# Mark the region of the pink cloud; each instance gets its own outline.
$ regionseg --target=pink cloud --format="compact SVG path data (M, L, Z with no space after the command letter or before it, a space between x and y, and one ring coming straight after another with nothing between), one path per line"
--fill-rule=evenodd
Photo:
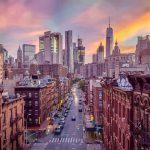
M40 23L40 15L39 17L37 16L26 7L22 3L16 2L12 2L14 3L9 4L11 3L4 4L6 3L1 3L0 8L0 14L4 14L2 15L0 15L0 27L1 29L5 28L14 27L20 27L25 28L29 27L29 28L33 27L37 27L41 26Z

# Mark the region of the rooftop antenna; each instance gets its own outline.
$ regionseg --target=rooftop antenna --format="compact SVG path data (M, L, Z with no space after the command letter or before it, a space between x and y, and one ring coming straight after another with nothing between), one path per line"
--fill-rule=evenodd
M78 40L80 36L79 35L78 33Z
M110 15L109 17L109 28L110 26Z

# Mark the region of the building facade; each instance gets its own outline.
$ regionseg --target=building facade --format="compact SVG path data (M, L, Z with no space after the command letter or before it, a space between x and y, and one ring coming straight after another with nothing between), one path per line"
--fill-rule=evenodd
M101 42L100 45L97 50L97 63L103 63L104 61L104 47Z
M29 68L30 67L30 63L31 61L34 57L36 49L36 46L35 45L27 44L23 44L23 64L24 68Z
M112 54L113 46L113 30L111 26L110 27L110 23L109 22L109 26L106 31L106 58L107 58Z
M20 45L17 52L17 66L18 68L22 68L23 59L22 58L23 56L22 51L20 47Z
M74 66L73 53L73 49L72 34L72 30L68 30L70 31L66 31L65 34L65 49L66 53L65 51L66 59L66 65L68 68L69 73L74 73Z
M27 126L32 128L33 127L40 127L40 126L43 122L48 117L50 112L53 110L53 106L55 102L56 100L57 102L58 95L56 92L55 87L56 89L56 82L54 81L52 81L46 85L40 86L38 82L40 82L37 80L33 80L32 87L31 85L25 86L17 85L19 86L15 87L15 91L16 95L22 95L26 97L24 98L25 104L25 108L24 110L25 114L25 118L27 122ZM34 131L34 128L33 129Z
M131 90L120 87L118 87L117 83L112 80L107 78L106 82L102 85L103 108L103 125L104 123L103 134L104 146L106 150L128 150L132 149L131 141L130 122L131 114L132 94Z
M133 104L132 108L133 112L133 116L131 124L131 130L133 145L132 143L132 148L135 150L142 150L140 149L149 150L150 148L150 75L132 75L128 76L130 82L134 88L133 95Z
M44 77L48 75L54 78L61 77L67 77L68 71L67 67L64 66L60 64L55 64L49 65L51 64L39 64L35 65L37 64L32 64L30 67L30 74L33 75L37 73L37 71L39 71L41 75L42 76Z
M1 90L0 99L0 136L0 149L3 150L12 150L10 149L19 150L23 150L24 144L24 99L21 97L20 97L13 99L8 98L4 97L2 99L2 92Z
M62 52L62 37L61 33L55 33L54 31L54 33L50 31L46 31L48 32L44 32L44 35L39 37L39 48L40 52L44 52L45 61L46 63L55 64L61 64L63 63Z

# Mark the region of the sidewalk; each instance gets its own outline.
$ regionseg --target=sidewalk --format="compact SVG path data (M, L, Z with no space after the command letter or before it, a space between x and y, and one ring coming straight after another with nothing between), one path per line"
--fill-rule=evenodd
M38 131L38 130L42 131L43 129L43 131L47 129L48 123L48 121L46 120L38 127L30 127L29 126L28 131Z

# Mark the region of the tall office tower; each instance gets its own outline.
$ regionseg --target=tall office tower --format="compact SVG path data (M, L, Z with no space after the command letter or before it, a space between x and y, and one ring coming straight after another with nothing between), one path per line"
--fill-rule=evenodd
M61 63L65 66L66 61L65 50L64 48L62 51L62 53L63 63Z
M80 65L84 65L85 61L85 47L83 46L82 39L80 38L78 38L78 62Z
M73 52L74 66L74 71L76 74L76 70L78 66L78 48L76 44L77 43L73 43Z
M97 54L93 54L92 57L92 63L97 63Z
M32 59L33 59L35 55L36 47L35 45L27 44L23 44L23 64L24 68L29 68L30 67L30 63Z
M72 35L72 31L70 30L68 31L66 31L65 34L65 44L66 58L66 66L68 67L68 71L71 73L74 73L74 65L73 54L73 50Z
M17 52L17 66L18 68L22 68L22 51L20 47L20 45Z
M0 49L2 53L3 51L3 62L4 64L8 64L8 51L4 48L2 44L0 44Z
M53 33L50 31L46 31L48 32L44 32L44 35L39 37L39 49L40 51L44 51L45 53L45 62L52 64L63 64L62 51L62 37L61 33Z
M113 30L111 26L110 25L110 18L109 21L109 26L106 31L106 58L107 58L112 54L113 46Z
M100 45L97 50L97 62L99 63L103 63L104 61L104 47L101 42Z

